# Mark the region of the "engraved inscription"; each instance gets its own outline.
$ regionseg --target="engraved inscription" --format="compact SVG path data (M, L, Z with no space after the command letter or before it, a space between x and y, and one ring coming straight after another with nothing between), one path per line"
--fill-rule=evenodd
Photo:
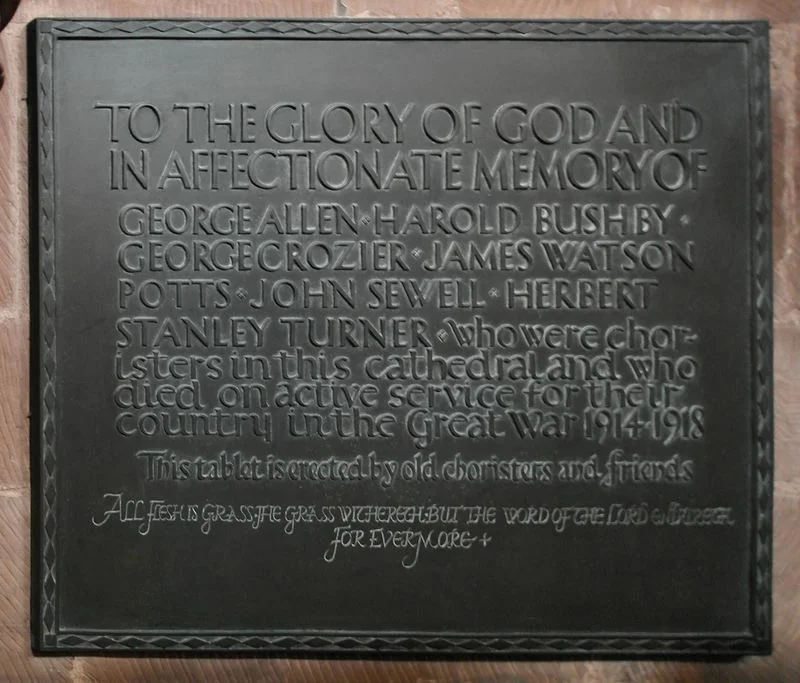
M706 431L702 333L678 315L660 313L669 302L663 283L693 277L703 260L690 208L713 174L704 112L681 100L632 103L541 102L269 102L95 101L92 112L107 141L107 189L118 198L116 266L115 430L137 445L130 450L144 484L200 482L211 499L220 481L240 486L239 505L126 498L122 491L107 492L90 516L95 527L131 522L143 536L165 523L197 526L203 534L221 533L226 523L247 524L254 530L276 525L289 535L305 525L325 525L331 541L319 547L319 559L332 563L344 552L399 552L403 567L415 568L429 551L472 552L489 547L498 526L506 528L501 543L513 542L515 530L551 527L560 534L582 526L608 532L633 525L733 525L738 520L729 500L701 506L681 493L711 465L685 446L703 441ZM594 506L447 505L434 499L450 486L474 490L486 482L526 487L531 501L543 487L662 491L655 500L599 502ZM377 486L391 496L408 484L432 505L418 508L359 506L319 506L301 484L338 484L354 489ZM313 445L353 440L364 447L352 456L320 451ZM297 506L265 502L278 490L297 488ZM185 437L220 438L216 450L187 448ZM312 456L296 457L294 444L312 445ZM591 444L590 452L578 456L575 444ZM480 456L462 451L479 442Z

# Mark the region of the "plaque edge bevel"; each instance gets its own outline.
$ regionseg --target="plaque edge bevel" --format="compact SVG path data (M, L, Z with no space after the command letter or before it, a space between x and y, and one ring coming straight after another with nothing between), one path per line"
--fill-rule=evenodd
M350 19L100 19L36 18L28 24L30 152L31 191L31 302L38 301L38 316L31 315L31 380L37 384L37 394L31 393L32 418L31 441L32 512L31 613L32 650L38 655L100 652L159 653L245 652L268 655L317 654L471 657L563 658L568 657L640 658L735 657L772 653L772 580L773 436L773 345L769 83L769 22L761 20L686 22L584 20ZM75 38L220 38L248 24L257 28L252 37L287 38L294 31L304 31L302 38L412 38L440 41L458 33L458 38L554 40L558 39L593 40L667 39L694 41L741 41L747 45L749 160L748 166L750 263L753 406L753 437L751 454L752 528L750 583L751 629L742 635L685 633L546 634L375 632L300 630L285 631L183 632L68 631L59 629L56 566L57 504L55 430L56 384L54 153L53 71L56 40Z

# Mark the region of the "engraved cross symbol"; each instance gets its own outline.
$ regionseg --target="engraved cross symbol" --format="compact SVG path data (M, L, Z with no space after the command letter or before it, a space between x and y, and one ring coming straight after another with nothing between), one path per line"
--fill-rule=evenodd
M441 341L446 341L448 337L448 336L447 332L443 329L441 331L440 329L436 336Z
M414 248L411 252L413 256L417 259L420 258L423 253L422 248L421 250L418 246L417 248Z
M493 298L497 298L500 294L499 289L495 287L494 287L489 290L489 295Z
M239 299L244 300L248 297L248 292L243 288L241 287L236 290L236 295L237 295Z

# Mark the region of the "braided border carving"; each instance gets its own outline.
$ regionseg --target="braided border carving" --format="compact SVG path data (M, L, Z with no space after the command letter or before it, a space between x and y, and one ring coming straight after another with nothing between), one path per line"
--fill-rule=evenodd
M221 651L238 650L312 652L336 651L354 653L409 653L453 655L486 655L532 654L553 656L607 654L617 655L668 652L678 655L705 654L712 653L734 656L752 652L753 641L749 638L697 637L606 637L542 636L452 635L367 636L359 634L329 634L322 632L312 635L284 634L262 635L205 635L201 633L185 636L169 633L153 635L141 634L121 634L77 633L63 634L58 637L58 645L74 649L111 651L120 650Z
M750 41L750 90L751 150L750 154L752 282L753 403L754 444L755 460L753 464L752 484L754 489L753 506L756 519L753 525L753 634L767 648L771 638L771 609L773 457L772 423L773 379L772 354L773 343L770 208L769 91L769 69L768 38L765 33Z
M498 37L505 39L521 38L558 39L592 38L676 39L697 38L708 40L747 39L759 34L756 24L725 22L575 21L559 21L549 22L497 20L483 21L446 20L442 21L405 21L345 20L341 21L243 20L185 20L133 20L129 21L97 20L79 21L53 20L52 31L63 36L88 37L146 37L151 36L174 37L215 37L237 35L277 38L414 38L456 37L460 39Z
M769 651L771 635L772 489L772 288L771 278L768 25L756 23L563 21L557 22L509 21L168 21L164 20L98 21L38 20L37 31L38 216L40 245L40 353L41 457L40 524L41 529L39 643L41 650L132 651L272 651L364 653L409 653L449 655L630 655L669 653L677 656L710 654L734 656ZM752 544L753 590L753 621L750 637L715 637L711 635L638 637L546 635L539 636L459 634L437 635L369 635L350 633L262 633L212 634L67 632L59 629L57 607L56 537L57 524L55 425L56 387L55 264L53 122L53 56L55 40L76 37L143 38L156 36L177 38L239 36L270 38L380 39L485 38L555 40L568 39L746 41L749 47L750 165L751 205L753 386L754 422L753 502L755 515Z
M38 167L39 173L38 206L40 265L39 297L40 305L40 369L41 451L40 474L41 495L40 506L41 511L40 606L40 637L43 644L55 644L57 631L56 512L57 506L55 423L56 387L55 252L54 213L55 172L53 153L53 58L54 38L46 32L39 36L36 54L38 81L37 85Z

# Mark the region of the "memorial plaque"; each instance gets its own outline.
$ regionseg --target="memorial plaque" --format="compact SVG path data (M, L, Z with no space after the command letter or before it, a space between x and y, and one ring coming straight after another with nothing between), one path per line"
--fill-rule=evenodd
M34 641L39 651L256 651L525 656L736 656L770 651L772 435L768 30L764 23L39 20L31 38L35 313L33 461L39 493L34 512Z

